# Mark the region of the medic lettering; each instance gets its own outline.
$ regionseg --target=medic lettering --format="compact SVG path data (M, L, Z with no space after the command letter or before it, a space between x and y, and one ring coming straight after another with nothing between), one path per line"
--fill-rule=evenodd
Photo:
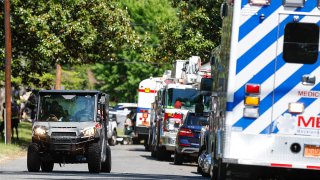
M298 127L309 128L320 128L320 117L310 116L312 117L307 118L303 116L298 116Z
M298 96L306 97L315 98L319 98L320 96L320 92L318 91L298 91Z

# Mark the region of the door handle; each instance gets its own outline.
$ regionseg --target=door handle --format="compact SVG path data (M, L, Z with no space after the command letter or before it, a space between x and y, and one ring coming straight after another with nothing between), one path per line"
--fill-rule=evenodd
M311 75L303 75L302 78L302 84L305 85L309 85L307 86L314 85L315 85L316 80L315 76Z

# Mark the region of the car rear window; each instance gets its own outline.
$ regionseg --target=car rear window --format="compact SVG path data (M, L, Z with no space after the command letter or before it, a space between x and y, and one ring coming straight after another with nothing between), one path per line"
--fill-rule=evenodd
M186 119L184 123L184 124L189 125L201 125L201 122L206 121L208 121L208 117L201 116L197 116L194 114L189 114Z

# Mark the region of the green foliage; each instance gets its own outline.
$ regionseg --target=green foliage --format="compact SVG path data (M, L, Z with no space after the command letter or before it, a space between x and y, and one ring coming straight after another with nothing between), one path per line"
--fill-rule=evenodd
M136 39L131 27L129 18L127 12L121 9L116 1L108 0L63 0L59 1L55 0L39 0L35 1L11 0L11 19L12 41L13 48L12 51L12 75L15 77L21 77L23 84L36 84L43 88L42 84L37 84L41 81L40 77L45 73L51 72L55 67L56 63L69 65L100 62L111 59L114 60L118 51L124 47L129 46L133 48L139 43ZM3 46L0 52L0 56L4 57ZM2 35L4 30L3 23L0 29ZM3 21L3 14L0 14L0 21ZM4 40L0 38L0 43L4 45ZM3 0L0 4L3 8Z
M110 94L115 101L135 101L139 82L151 76L161 76L165 69L171 69L170 64L177 59L186 59L192 55L199 55L203 61L208 61L212 49L219 44L220 36L219 31L221 24L219 10L222 0L98 0L38 0L34 1L12 0L11 5L12 56L12 81L14 86L25 85L35 88L52 89L55 79L55 69L57 62L63 66L62 85L67 89L90 89L95 88L105 91ZM4 38L0 42L0 58L4 59ZM98 85L93 86L92 78L87 78L91 68ZM0 23L0 33L4 36L4 30L3 23ZM0 80L4 79L4 71L0 71ZM4 61L0 61L0 67L4 70ZM0 12L0 22L5 17ZM3 9L3 0L0 5Z
M175 15L175 10L170 5L169 1L165 0L136 1L126 0L121 0L122 7L127 10L130 15L132 28L137 32L137 36L141 44L135 48L127 47L122 48L116 55L117 62L110 61L105 63L98 63L92 68L98 82L99 82L95 87L110 94L113 101L120 102L135 102L137 99L137 91L139 83L143 80L152 76L153 77L161 76L166 68L161 62L150 58L154 58L156 56L149 56L148 49L156 47L161 43L161 39L159 39L160 28L169 22L174 21L177 23L178 19ZM151 50L150 53L154 53Z
M84 66L74 66L71 68L63 67L62 74L62 86L67 90L86 89L93 89L92 85L89 82L87 72L88 67Z

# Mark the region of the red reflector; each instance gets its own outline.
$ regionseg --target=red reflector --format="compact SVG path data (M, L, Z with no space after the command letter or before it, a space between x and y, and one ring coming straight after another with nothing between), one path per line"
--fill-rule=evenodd
M182 127L179 131L178 135L181 136L189 137L193 137L194 135L190 129L183 128Z
M256 84L246 84L245 88L245 92L248 94L260 94L260 85Z
M276 167L290 168L292 168L292 164L281 164L275 163L271 163L271 166Z
M94 126L98 129L100 129L102 127L100 123L98 123Z
M188 144L179 144L179 146L184 147L188 147L192 145Z
M315 169L320 170L320 166L307 166L307 169Z

